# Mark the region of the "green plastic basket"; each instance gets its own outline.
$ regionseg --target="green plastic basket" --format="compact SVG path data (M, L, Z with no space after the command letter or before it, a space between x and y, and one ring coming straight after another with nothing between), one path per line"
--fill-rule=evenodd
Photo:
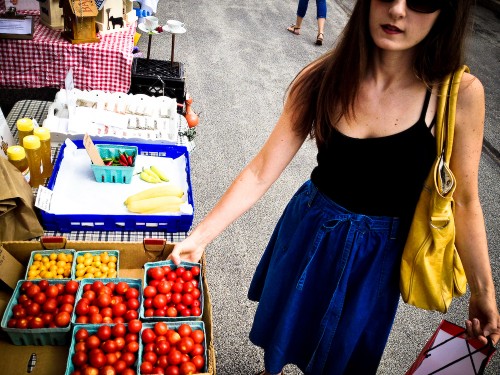
M96 147L102 159L116 158L120 156L120 153L125 153L133 158L133 162L132 166L98 166L94 164L91 165L95 178L97 182L114 183L123 183L127 184L131 183L135 165L135 161L138 154L138 148L134 146L116 145L106 144L96 144Z

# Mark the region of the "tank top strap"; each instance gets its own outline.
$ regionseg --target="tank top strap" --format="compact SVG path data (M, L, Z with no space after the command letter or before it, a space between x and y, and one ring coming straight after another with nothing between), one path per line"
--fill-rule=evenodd
M425 119L428 107L430 101L431 91L433 90L427 90L422 109L420 116L419 121L423 121L425 124Z

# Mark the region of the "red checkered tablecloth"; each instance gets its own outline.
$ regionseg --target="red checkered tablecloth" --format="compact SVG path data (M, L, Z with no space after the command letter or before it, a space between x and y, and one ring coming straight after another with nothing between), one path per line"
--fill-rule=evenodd
M39 11L20 12L34 16L34 35L32 40L0 39L0 87L11 88L64 87L64 80L70 67L74 68L73 72L75 87L82 90L101 90L111 92L128 92L130 87L133 56L132 51L134 44L133 38L135 31L135 25L128 25L122 30L106 34L98 34L101 43L72 44L61 37L61 31L48 28L39 22Z

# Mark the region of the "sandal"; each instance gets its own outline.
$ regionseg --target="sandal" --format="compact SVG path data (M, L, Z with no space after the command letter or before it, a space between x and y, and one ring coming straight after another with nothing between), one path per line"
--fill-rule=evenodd
M315 44L321 46L323 43L324 38L324 34L322 33L318 33L317 38Z
M295 23L294 25L293 23L291 26L287 28L288 31L296 35L300 35L300 31L297 30L300 30L300 27L296 27Z

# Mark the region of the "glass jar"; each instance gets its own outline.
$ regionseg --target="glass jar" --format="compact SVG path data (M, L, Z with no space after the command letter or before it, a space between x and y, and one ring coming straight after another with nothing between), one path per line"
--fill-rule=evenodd
M50 130L45 127L36 127L33 132L33 135L37 136L40 140L41 148L42 175L43 178L50 178L53 170L52 158L51 149L51 137Z
M23 145L27 156L30 173L30 185L36 188L43 183L43 179L41 171L41 149L40 140L37 136L29 135L24 137L23 141Z
M30 174L28 162L25 150L22 146L16 145L10 146L7 150L7 155L9 162L15 166L22 174L28 183L30 180Z
M16 125L18 131L19 145L23 146L23 140L25 136L31 135L33 134L34 124L33 120L29 118L22 118L17 120Z

